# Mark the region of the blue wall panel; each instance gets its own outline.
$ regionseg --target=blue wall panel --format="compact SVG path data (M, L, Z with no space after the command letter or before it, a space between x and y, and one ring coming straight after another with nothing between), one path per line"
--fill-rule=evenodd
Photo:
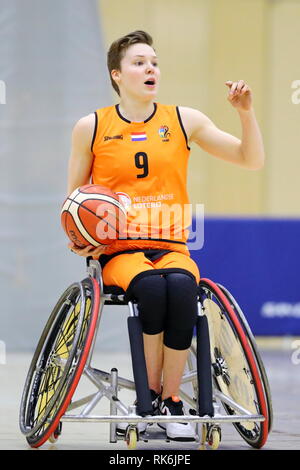
M202 249L197 251L191 250L191 256L198 264L201 276L209 278L224 285L234 296L240 305L246 316L254 334L259 335L300 335L300 220L296 219L230 218L213 218L207 217L204 224L204 245Z

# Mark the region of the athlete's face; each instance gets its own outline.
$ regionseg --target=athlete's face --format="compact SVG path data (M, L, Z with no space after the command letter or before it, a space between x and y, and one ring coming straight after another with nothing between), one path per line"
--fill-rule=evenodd
M158 91L160 72L158 65L158 59L152 47L146 44L135 44L129 47L121 61L121 70L117 71L113 71L116 82L119 87L121 96L125 94L145 99L153 99L156 95Z

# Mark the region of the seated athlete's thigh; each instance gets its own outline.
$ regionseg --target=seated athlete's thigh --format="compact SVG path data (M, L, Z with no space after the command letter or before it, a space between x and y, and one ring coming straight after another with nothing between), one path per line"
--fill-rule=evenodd
M154 268L153 264L150 260L146 258L142 252L137 252L139 253L121 254L114 257L104 266L102 274L103 276L103 281L105 285L113 285L118 286L126 290L132 279L137 275L142 272L149 270L153 270Z
M181 350L189 349L192 339L193 331L197 316L197 285L200 280L200 276L198 268L195 262L187 255L176 252L172 252L165 255L154 264L157 269L168 269L175 270L165 275L167 287L167 295L168 301L167 312L164 321L164 345L172 349ZM190 277L189 273L194 275Z
M171 252L166 254L162 257L153 263L156 269L160 269L177 268L184 269L192 273L195 278L198 284L200 280L200 275L198 267L194 260L189 256L182 253L176 252Z

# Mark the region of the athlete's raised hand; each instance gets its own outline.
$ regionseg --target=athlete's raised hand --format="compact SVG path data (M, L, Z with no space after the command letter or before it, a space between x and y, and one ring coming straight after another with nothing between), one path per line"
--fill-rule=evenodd
M236 82L228 81L224 83L228 88L228 100L232 105L234 107L241 110L245 111L249 111L252 106L252 92L248 85L242 80Z

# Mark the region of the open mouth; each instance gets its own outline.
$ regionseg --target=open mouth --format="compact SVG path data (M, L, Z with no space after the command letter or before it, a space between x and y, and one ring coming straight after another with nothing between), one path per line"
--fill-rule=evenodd
M155 81L154 79L150 79L145 82L144 83L144 84L149 86L153 86L155 85Z

